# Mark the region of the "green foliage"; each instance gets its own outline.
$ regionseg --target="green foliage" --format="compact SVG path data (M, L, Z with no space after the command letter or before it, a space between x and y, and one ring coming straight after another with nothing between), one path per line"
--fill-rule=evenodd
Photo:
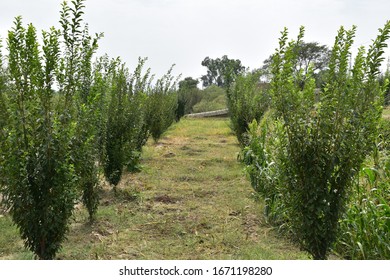
M241 146L245 146L247 143L247 138L246 134L249 124L254 120L259 121L269 106L269 95L264 84L260 84L261 71L257 72L244 74L237 77L235 82L227 94L227 100L231 122L232 129L233 129Z
M192 77L186 77L186 78L180 81L179 80L178 86L179 84L179 89L196 89L199 82L197 79L193 79Z
M149 131L147 123L148 96L147 95L153 76L150 75L150 67L143 75L142 70L147 59L146 58L142 59L140 57L138 65L130 79L129 86L130 84L131 103L129 108L127 117L129 132L128 140L125 150L125 157L126 155L125 163L128 171L133 172L140 170L140 163L142 148L146 143L149 137Z
M155 86L149 90L148 97L147 119L147 123L150 133L153 138L156 143L163 134L175 120L178 103L177 92L175 88L176 86L176 82L171 74L173 67L161 78L157 81Z
M296 71L299 67L299 57L298 46L302 45L303 32L302 28L297 41L287 42L287 29L282 33L279 50L272 56L271 106L272 112L266 114L258 126L255 120L249 127L249 139L248 146L244 148L242 156L253 187L266 200L266 214L270 221L289 231L293 238L316 259L322 259L326 257L338 234L338 221L342 218L342 230L336 248L342 256L356 258L362 247L373 258L386 256L387 236L384 232L388 227L386 199L387 192L385 187L377 188L372 186L370 193L361 188L349 198L350 192L356 181L356 175L366 157L373 150L382 108L384 86L379 86L377 78L385 41L389 38L390 24L388 22L366 55L362 47L350 72L349 52L354 38L355 28L349 31L340 28L330 59L328 74L324 76L325 85L320 92L316 87L312 68ZM380 150L386 152L386 125L382 122ZM375 177L373 170L365 168L364 172L372 183ZM377 238L368 245L369 234L375 234ZM344 215L346 205L349 200L351 204L349 209ZM370 212L367 218L360 215ZM369 223L369 227L361 225ZM368 233L363 237L362 232Z
M234 81L236 76L240 75L246 69L242 65L240 60L236 59L229 59L225 54L222 58L212 59L207 57L202 61L201 65L207 68L207 74L202 76L201 79L205 88L212 85L216 85L223 88L228 90L230 86Z
M143 76L142 69L146 59L140 59L137 67L133 75L130 75L127 68L119 60L113 61L111 84L109 92L109 102L107 114L107 118L104 130L105 134L103 142L104 154L103 164L105 176L110 183L116 186L120 181L124 166L130 171L136 171L139 165L139 161L142 147L147 141L149 134L147 121L148 113L148 98L146 93L150 87L149 70Z
M178 99L178 106L176 112L176 120L180 120L181 117L192 112L194 105L198 103L202 98L201 91L197 88L197 84L200 82L190 77L188 77L183 80L179 82Z
M10 86L7 96L7 110L9 117L6 127L6 137L4 143L8 150L2 150L4 161L4 192L12 219L18 228L27 248L34 252L41 259L52 259L61 246L68 228L68 221L71 216L76 196L76 186L77 178L72 157L72 146L75 134L76 122L70 119L64 107L56 110L53 100L54 91L52 87L59 64L60 49L59 44L59 31L52 28L50 32L44 33L42 51L39 50L39 45L34 26L30 24L27 29L23 27L21 17L16 17L14 27L8 34L8 55ZM59 105L65 102L65 96L61 94L58 98Z
M222 88L215 85L212 85L200 91L200 102L194 105L193 109L193 113L196 113L205 112L223 109L226 109L227 105L226 104L226 92L227 91Z
M377 81L385 42L389 38L390 22L388 22L366 54L364 48L360 48L352 70L348 70L349 64L350 50L355 32L355 27L348 31L342 28L338 32L330 60L328 80L322 92L317 96L311 68L307 73L295 71L298 60L297 46L301 44L303 36L303 27L296 41L287 42L287 30L283 31L277 52L273 55L272 70L271 94L276 117L283 122L285 140L281 141L280 151L282 172L286 187L285 193L289 196L289 221L301 246L316 259L326 258L330 247L335 240L340 216L344 210L352 182L364 159L372 150L376 135L378 122L380 118L383 92ZM303 88L300 81L305 81Z
M247 146L242 150L241 154L242 162L246 165L245 170L249 176L253 189L265 200L265 215L269 222L287 231L285 228L287 224L289 215L287 206L288 202L288 195L285 191L281 164L282 164L281 158L278 153L283 152L278 150L282 146L283 134L283 127L281 122L275 120L271 109L264 114L260 123L255 120L249 124L248 133L248 139Z
M385 90L384 103L386 106L390 105L390 83L386 82L388 83L385 82L390 80L390 58L388 61L387 68L385 72L379 76L379 81L381 86L385 86Z
M63 80L64 85L61 91L67 95L72 94L75 109L72 113L77 121L76 133L77 137L73 141L73 157L75 164L75 170L78 177L79 188L82 194L82 200L89 213L90 220L92 221L97 210L99 202L98 192L99 188L98 177L98 171L96 163L98 158L97 147L97 128L96 123L100 113L100 93L95 90L92 86L93 79L92 58L98 47L98 41L103 35L99 34L92 38L89 34L88 25L81 29L83 10L84 6L83 1L75 1L73 10L64 3L61 15L62 34L65 42L65 56L61 59L65 66L60 76Z
M2 143L2 145L0 145L0 194L4 183L2 182L4 178L3 171L3 154L2 150L6 150L5 144L6 133L5 128L8 121L8 117L6 101L7 81L6 69L5 69L3 65L2 48L2 41L0 37L0 143Z
M108 111L108 115L105 132L106 132L105 141L105 156L103 164L104 166L104 174L109 183L115 186L119 183L122 174L124 163L124 148L128 131L126 124L126 114L125 109L128 107L130 99L128 96L128 72L124 65L119 64L114 71L110 92L110 98Z
M348 204L347 210L340 220L340 231L339 236L334 248L334 252L345 258L352 259L390 259L390 157L384 152L380 152L380 156L376 162L367 165L361 168L360 175L354 183L354 191Z
M326 78L325 77L328 71L331 52L326 45L321 45L317 42L306 42L302 41L295 46L297 54L296 60L297 60L294 66L294 69L297 74L301 71L304 73L299 77L305 79L307 73L310 71L316 82L316 86L319 88L323 86ZM265 60L263 65L262 70L269 75L271 75L271 66L273 59L273 55ZM302 87L306 80L300 80L301 85Z
M390 120L388 119L382 119L379 124L379 130L378 128L379 134L379 138L378 149L381 151L385 151L388 153L390 153Z
M16 17L14 29L8 32L8 48L9 52L8 63L9 81L4 104L6 104L8 119L2 130L5 140L1 158L4 162L3 176L4 194L13 220L18 227L26 246L41 259L53 259L60 248L68 229L68 222L78 197L82 197L92 219L97 209L98 202L97 145L97 130L95 125L98 121L100 94L92 87L93 75L91 60L97 48L97 42L102 35L90 36L86 25L82 28L83 18L84 0L72 1L72 8L65 1L62 5L60 23L63 31L52 28L47 32L42 32L42 47L38 43L35 27L31 24L24 28L20 17Z
M118 185L124 166L130 171L138 171L142 148L151 133L156 140L174 120L177 107L177 96L171 70L152 87L149 68L144 75L142 69L146 59L140 59L136 69L132 75L119 59L111 60L105 55L92 64L92 59L98 47L98 42L103 34L90 35L87 25L83 23L84 0L74 0L70 6L63 1L60 17L61 31L54 28L42 33L42 46L32 23L25 28L20 17L15 18L15 26L8 34L7 44L9 53L7 67L3 67L2 47L0 42L0 180L1 201L6 203L13 221L18 228L26 246L41 259L50 259L54 258L66 236L69 221L76 203L81 198L89 213L90 220L94 219L99 202L99 181L98 177L99 165L103 165L105 176L111 184Z
M91 87L91 91L93 96L95 96L96 108L94 112L93 111L95 123L93 125L96 130L97 152L98 162L103 166L105 155L105 150L106 128L107 121L108 115L108 106L110 94L110 89L113 77L113 73L117 64L117 61L109 59L108 55L104 55L96 60L93 67L93 81Z

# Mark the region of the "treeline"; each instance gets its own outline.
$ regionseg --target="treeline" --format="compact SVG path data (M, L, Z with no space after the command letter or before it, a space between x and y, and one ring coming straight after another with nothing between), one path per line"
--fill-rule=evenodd
M0 54L0 173L1 203L6 206L26 246L40 259L53 259L66 237L70 218L76 203L82 201L89 213L90 220L93 221L99 204L100 173L114 188L120 181L123 170L134 171L138 169L142 148L151 135L156 142L175 120L178 102L176 86L177 79L172 76L172 68L160 79L154 80L150 69L144 70L145 59L140 59L135 71L130 71L120 58L112 59L106 56L95 59L95 54L103 34L89 35L88 25L83 22L84 0L75 0L69 5L64 1L60 14L60 29L52 28L48 31L42 31L42 40L38 39L37 29L31 24L24 26L21 17L17 17L6 41L8 52L6 59Z
M301 28L297 39L289 41L287 28L282 32L278 49L270 58L268 72L260 71L238 75L228 91L228 100L232 126L242 147L241 159L244 163L253 188L265 200L265 214L268 221L297 243L315 259L326 259L331 252L343 258L360 259L388 259L390 255L390 156L388 137L390 130L390 123L381 117L385 97L389 91L388 72L381 75L380 66L383 61L383 55L390 32L390 22L387 22L372 45L366 50L361 46L353 63L350 55L356 28L339 30L325 66L324 75L318 76L313 63L302 68L300 55L305 30ZM261 77L265 73L270 83L261 83Z

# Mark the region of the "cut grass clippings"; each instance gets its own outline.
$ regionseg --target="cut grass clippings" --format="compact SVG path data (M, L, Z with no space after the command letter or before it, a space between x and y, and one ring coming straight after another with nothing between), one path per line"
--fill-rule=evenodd
M178 123L173 125L162 139L156 144L152 141L147 144L143 153L143 170L136 174L125 174L115 193L108 185L104 185L101 194L101 201L95 222L89 225L87 212L81 205L76 207L67 240L57 257L59 259L238 259L308 259L307 255L276 233L263 217L263 204L255 199L249 182L242 171L243 167L237 160L239 149L235 136L231 132L228 119L183 119ZM34 255L22 247L23 243L6 213L0 217L0 259L31 259Z

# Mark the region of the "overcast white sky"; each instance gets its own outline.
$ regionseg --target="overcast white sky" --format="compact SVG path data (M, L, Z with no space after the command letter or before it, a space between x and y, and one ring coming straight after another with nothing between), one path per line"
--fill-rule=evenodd
M368 46L377 35L377 31L390 17L390 0L384 0L257 0L87 0L84 18L89 25L91 32L104 32L105 36L100 43L99 54L107 53L112 57L121 56L133 70L139 56L149 58L147 66L152 68L152 72L162 76L172 64L176 64L174 73L198 78L207 71L200 62L207 56L214 58L227 54L230 58L240 59L243 65L252 69L260 67L262 63L276 48L280 31L288 26L291 36L296 36L300 25L304 25L306 29L305 41L315 41L332 46L337 30L342 25L349 29L354 23L358 27L355 42L355 47L362 45ZM61 0L0 0L0 35L4 40L15 16L22 15L25 24L32 22L39 29L47 29L51 26L59 27L58 23Z

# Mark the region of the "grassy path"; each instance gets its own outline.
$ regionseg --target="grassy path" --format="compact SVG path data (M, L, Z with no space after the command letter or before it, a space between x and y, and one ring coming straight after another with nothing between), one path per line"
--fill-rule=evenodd
M58 257L62 259L296 259L307 258L306 255L283 239L277 237L262 218L262 204L254 200L249 182L243 174L241 165L237 162L236 157L239 150L235 138L231 133L226 119L184 119L169 130L164 138L157 144L150 142L144 149L143 171L137 174L126 174L121 181L116 196L108 186L104 187L97 220L93 225L88 225L86 211L81 207L76 210L67 241ZM15 227L11 226L7 216L0 218L0 229L6 233L0 236L0 258L16 259L33 257L30 253L23 249L22 241L18 237Z

